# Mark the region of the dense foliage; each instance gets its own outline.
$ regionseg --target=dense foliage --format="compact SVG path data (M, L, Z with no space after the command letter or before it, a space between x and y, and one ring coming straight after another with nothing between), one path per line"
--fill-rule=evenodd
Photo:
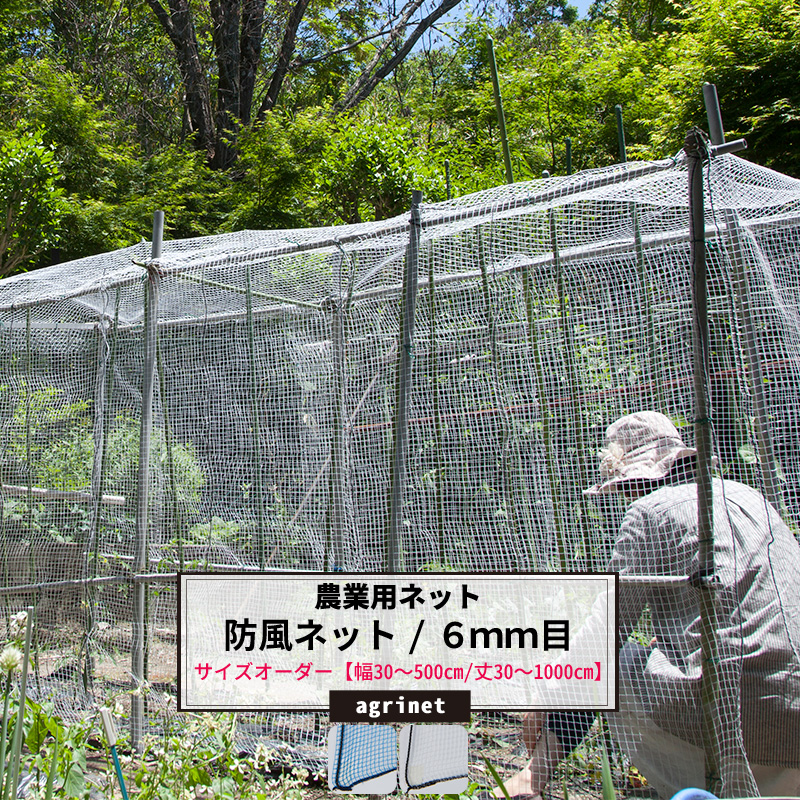
M147 238L152 210L163 207L172 238L246 228L295 227L384 218L404 211L412 188L421 188L429 201L446 197L445 162L449 163L451 191L459 195L505 181L485 37L494 38L515 180L566 171L565 139L571 139L573 170L614 163L619 158L614 107L624 109L628 159L667 157L680 149L688 127L705 122L700 87L705 80L717 83L728 133L749 138L748 159L800 176L800 156L794 144L800 125L800 2L796 0L595 0L586 21L565 0L511 0L500 10L461 9L453 22L446 14L459 0L410 0L404 6L380 1L266 0L52 0L45 5L21 0L0 0L0 201L0 275L99 252Z

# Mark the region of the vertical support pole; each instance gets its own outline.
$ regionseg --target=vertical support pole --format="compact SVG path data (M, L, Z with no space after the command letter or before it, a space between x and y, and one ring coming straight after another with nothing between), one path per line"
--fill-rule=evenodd
M513 176L508 139L507 134L502 98L500 90L498 73L493 43L493 39L487 36L487 43L495 104L497 112L498 124L501 138L505 168L506 183L513 183Z
M169 404L167 398L166 380L160 343L160 340L157 345L157 369L162 410L164 421L165 444L167 461L168 476L172 501L172 512L171 523L174 528L177 545L179 572L184 570L184 549L183 522L179 503L173 450L174 446L174 439L169 416Z
M551 497L553 522L555 530L561 572L567 572L569 568L560 497L560 486L551 429L552 414L548 401L547 385L536 326L537 318L532 289L533 282L527 266L522 269L523 294L524 293L529 346L531 350L535 372L538 396L538 402L541 414L541 425L546 471ZM533 568L538 569L538 560L534 551Z
M97 326L97 366L95 391L93 440L94 458L92 468L91 483L92 505L89 528L89 535L84 556L84 565L85 577L96 577L97 562L93 557L101 512L101 501L105 472L105 462L107 451L108 419L107 408L108 375L111 357L111 350L109 340L109 322L104 318ZM90 603L89 612L91 617L92 611Z
M256 551L260 570L264 571L266 556L264 490L262 472L262 463L259 404L258 400L254 320L252 306L251 268L249 263L246 267L245 279L246 285L246 312L248 343L250 398L253 429L254 453L254 487L257 509Z
M445 159L446 195L448 200L452 200L451 172L450 169L450 163L449 159Z
M693 369L694 373L696 470L698 509L698 573L695 577L700 596L702 664L701 690L703 739L705 755L706 789L718 796L757 796L758 792L742 744L741 731L722 731L720 707L734 705L733 712L739 712L737 676L728 674L731 666L738 667L738 660L720 651L716 633L718 629L714 544L713 493L711 469L712 455L712 421L710 417L707 382L710 374L710 339L707 309L707 276L705 246L705 225L703 168L710 155L703 133L694 127L687 135L684 148L688 161L690 228L692 273L693 340Z
M429 322L429 332L430 346L429 350L430 376L433 395L433 403L435 434L435 480L437 535L438 548L437 559L441 567L452 566L447 561L445 530L445 511L444 494L446 462L443 449L444 427L441 414L441 402L438 377L439 363L437 315L438 311L435 290L435 263L433 257L428 260Z
M698 577L700 586L702 667L701 693L707 791L718 794L721 788L717 707L719 692L717 672L718 659L716 633L716 594L713 580L715 568L714 553L711 422L708 409L706 380L709 374L709 338L707 311L707 284L705 250L705 222L703 186L703 166L708 157L708 149L700 131L693 129L687 136L684 150L689 159L689 193L692 278L694 400L697 492L698 504Z
M702 88L708 123L711 142L714 145L724 144L726 141L722 122L721 111L716 86L710 83L704 83Z
M334 364L333 428L332 435L330 472L330 505L328 515L328 526L324 570L345 570L344 538L345 528L345 488L344 484L345 468L344 460L345 398L345 316L349 298L343 291L342 270L346 261L342 252L339 256L339 295L336 303L332 305L331 334Z
M92 503L89 524L89 533L84 547L83 564L83 578L96 578L99 560L99 530L102 512L101 501L105 479L110 422L109 405L113 381L114 345L109 340L109 329L113 327L105 316L97 325L97 362L93 440L94 457L92 466L91 485ZM84 687L88 689L91 677L90 640L95 621L96 587L91 583L86 585L86 628L82 646L85 656L82 667ZM116 317L112 342L116 341ZM119 288L116 309L118 315Z
M551 208L549 212L550 231L559 302L560 322L562 330L570 399L571 418L569 424L574 432L576 452L578 457L579 486L589 486L586 459L580 456L586 451L580 417L579 390L580 385L575 357L576 349L573 330L574 305L568 295L560 255L555 211ZM591 570L591 537L588 513L588 504L585 496L580 491L577 506L580 511L580 520L584 552L584 569Z
M622 108L619 104L615 106L615 110L617 133L620 163L627 163L627 158L625 137L622 113Z
M640 216L636 202L631 204L634 229L634 241L637 269L645 313L646 336L650 379L655 388L656 409L666 414L667 410L662 376L658 361L658 353L653 305L653 289L647 277L641 232Z
M389 517L386 546L385 572L398 572L401 566L400 535L402 524L402 511L406 473L408 410L413 359L415 311L418 283L419 251L421 232L420 204L422 200L422 192L416 189L412 194L409 243L406 252L397 385Z
M146 572L148 552L148 516L150 475L149 464L152 425L154 388L156 377L157 331L159 275L157 267L151 263L147 269L144 297L144 321L143 342L144 346L141 420L137 488L136 533L134 549L133 574L137 575ZM132 666L132 675L138 689L142 687L145 677L144 673L146 622L145 616L146 584L140 581L133 583ZM141 752L144 714L144 696L135 691L131 698L131 745L136 752ZM153 221L151 260L155 261L161 256L164 224L164 211L155 211Z
M572 175L572 141L570 137L565 138L566 160L566 171L567 175Z
M30 582L38 582L38 577L36 573L35 547L33 541L33 480L32 457L31 405L32 395L32 373L31 311L29 306L26 310L26 356L25 411L26 470L27 476L27 501L26 518L28 534L31 538L29 549Z
M487 262L483 245L484 241L482 229L478 228L476 242L481 273L490 356L489 381L494 408L499 412L502 422L502 440L499 453L501 470L501 487L499 495L503 502L509 531L514 541L522 540L518 533L515 495L512 484L510 458L513 445L513 426L507 406L508 402L504 393L499 369L498 328L493 309ZM535 561L535 556L531 556L531 562Z

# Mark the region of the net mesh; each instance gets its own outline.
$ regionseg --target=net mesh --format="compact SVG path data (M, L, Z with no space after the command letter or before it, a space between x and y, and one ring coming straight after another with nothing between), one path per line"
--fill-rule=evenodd
M329 784L332 789L349 791L368 781L396 772L398 763L397 748L397 734L391 726L371 725L342 725L332 728L330 753ZM394 789L393 785L388 788L389 792Z
M401 787L403 791L432 787L439 783L468 777L467 765L468 741L466 729L460 726L446 725L409 725L401 732L400 747L401 757L400 761Z
M176 605L173 573L179 568L379 571L385 567L387 531L395 538L400 569L581 571L607 568L626 509L617 497L586 498L581 491L597 480L597 453L607 424L626 413L649 408L670 416L689 445L693 439L691 278L686 165L680 158L507 186L420 208L418 281L406 427L397 431L398 364L409 347L400 340L403 284L411 229L409 217L354 226L290 231L251 232L164 243L162 258L151 265L149 243L0 281L0 464L3 489L0 594L5 618L31 603L37 608L37 691L69 709L100 686L129 692L134 579L146 580L147 719L157 727L174 691ZM794 532L800 515L800 263L800 182L728 155L712 160L705 176L711 353L707 378L713 409L714 447L723 477L756 488L776 507ZM145 350L145 289L157 282L157 345L147 541L136 540L137 479ZM321 739L315 719L251 716L242 730L271 724L274 737L298 747ZM389 532L392 461L399 438L406 459L398 526ZM736 738L736 710L720 699L718 735ZM675 595L665 600L673 617L697 600ZM656 554L661 572L680 563L666 550ZM745 637L731 629L732 650L741 655ZM644 616L634 631L644 643L650 633ZM738 575L749 563L743 555L730 568ZM145 570L133 568L145 547Z

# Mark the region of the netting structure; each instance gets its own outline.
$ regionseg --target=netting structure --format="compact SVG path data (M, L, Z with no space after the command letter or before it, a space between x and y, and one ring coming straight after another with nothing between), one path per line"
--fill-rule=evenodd
M410 725L403 729L400 738L400 758L399 765L401 790L406 791L419 790L429 788L431 792L436 792L435 785L462 779L462 790L466 788L468 773L468 741L466 729L461 726L447 725Z
M606 570L626 507L617 496L587 497L582 491L597 480L597 454L606 426L623 414L649 408L670 416L687 442L693 442L692 298L686 161L680 157L507 186L441 203L415 205L411 213L391 220L336 228L239 233L166 243L155 260L149 243L0 281L0 460L3 506L0 533L0 602L4 618L30 604L37 609L38 691L74 705L91 684L131 689L131 650L143 653L147 720L165 713L175 672L176 570L509 571ZM730 155L711 160L704 176L711 343L708 376L719 474L762 492L793 528L800 514L800 182ZM270 737L299 746L322 740L315 715L273 716ZM242 727L259 735L265 720L253 714ZM141 438L143 408L152 433Z
M393 727L380 725L342 725L332 728L329 740L329 785L331 789L342 791L352 791L375 779L382 778L385 787L382 793L387 793L395 788L398 768L397 735Z

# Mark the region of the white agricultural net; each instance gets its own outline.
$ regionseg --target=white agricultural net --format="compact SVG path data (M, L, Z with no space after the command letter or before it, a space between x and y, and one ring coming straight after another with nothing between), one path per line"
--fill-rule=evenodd
M409 725L402 730L400 738L400 784L403 791L427 789L435 793L437 784L468 778L468 739L466 730L463 726L447 725ZM463 781L463 789L466 789L466 781Z
M147 720L157 728L174 691L176 601L172 573L180 569L382 571L392 536L400 571L607 570L626 505L617 494L591 499L581 492L599 479L597 454L607 425L624 414L649 408L671 417L687 444L693 444L692 319L686 164L680 159L612 168L509 186L421 208L414 339L410 347L401 341L402 293L411 228L409 215L383 222L335 228L234 234L164 244L163 257L151 265L149 243L0 281L0 456L2 495L0 602L4 618L31 603L37 608L37 675L32 691L54 696L65 712L79 704L87 681L125 694L129 689L134 560L137 556L137 483L144 363L146 287L157 282L157 341L146 556L146 630ZM704 176L711 344L708 374L718 473L762 492L795 530L800 509L800 182L727 155L712 161ZM658 619L683 619L697 610L697 592L685 584L647 589L632 636L649 648ZM726 656L739 666L751 644L741 598L724 593ZM315 715L274 716L269 736L297 748L320 742L323 732ZM628 570L682 576L694 565L692 553L653 540L646 560ZM634 694L648 720L697 704L695 696L674 699L670 687L652 680ZM725 590L744 586L743 571L762 566L742 541L723 556ZM718 697L718 736L737 740L738 697ZM398 362L411 355L407 423L397 432ZM392 458L398 436L404 453L399 513L390 528ZM758 545L775 576L794 562ZM745 744L762 734L745 706ZM241 727L257 738L265 719L252 714ZM787 752L800 752L800 742L786 742Z

